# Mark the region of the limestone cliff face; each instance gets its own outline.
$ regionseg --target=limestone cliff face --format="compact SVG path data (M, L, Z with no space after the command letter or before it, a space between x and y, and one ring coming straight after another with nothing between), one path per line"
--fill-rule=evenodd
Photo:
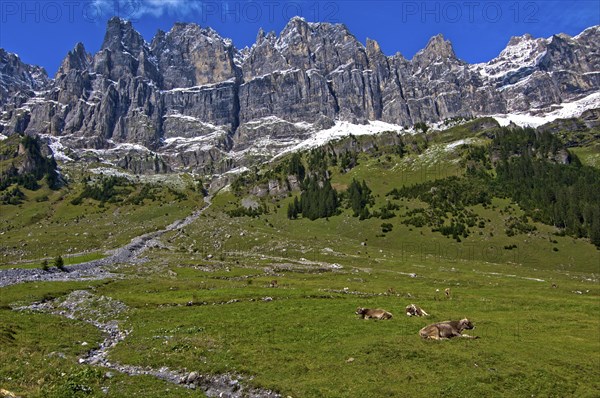
M18 107L24 103L27 99L35 95L34 90L41 90L47 86L50 82L46 72L43 68L23 63L17 55L8 52L0 48L0 106L7 105L14 107Z
M136 162L120 156L120 164L139 172L159 172L182 169L204 172L219 172L251 162L243 156L250 149L285 147L306 138L314 131L331 127L335 121L347 121L357 124L377 120L402 126L411 126L420 121L435 122L457 116L474 116L545 108L595 92L600 89L600 27L592 27L575 37L559 34L547 39L535 39L528 35L513 38L499 56L485 64L470 65L457 58L450 42L438 34L411 61L398 54L389 57L383 54L377 42L369 39L364 46L342 24L308 23L300 18L293 18L279 35L260 31L253 47L240 51L213 30L186 23L176 23L169 32L159 31L150 43L146 42L129 21L113 18L108 23L104 41L97 54L89 54L80 42L67 54L54 79L48 79L42 69L24 64L15 56L0 49L0 134L44 134L60 138L62 144L77 149L111 150L139 144L161 158L161 163L140 157Z
M212 29L204 29L195 24L177 23L168 33L160 32L156 35L151 44L151 50L155 57L157 66L161 73L158 80L162 89L169 90L177 88L183 88L217 83L236 78L241 75L241 70L235 63L234 57L237 52L230 41L222 38Z

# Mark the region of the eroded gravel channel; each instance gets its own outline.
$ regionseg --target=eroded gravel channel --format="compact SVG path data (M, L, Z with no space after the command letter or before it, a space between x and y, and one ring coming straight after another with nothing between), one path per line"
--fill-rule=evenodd
M136 238L132 239L130 243L120 248L111 251L109 256L102 259L64 267L66 271L61 271L56 269L52 269L45 271L40 268L28 269L13 268L13 269L0 270L0 288L20 283L36 281L75 281L99 279L113 278L118 276L105 269L118 264L129 263L134 263L140 261L139 256L146 250L153 245L153 241L159 238L165 233L185 227L197 219L211 204L211 197L206 197L204 201L208 204L204 208L199 210L182 220L178 220L167 226L165 229L145 234Z

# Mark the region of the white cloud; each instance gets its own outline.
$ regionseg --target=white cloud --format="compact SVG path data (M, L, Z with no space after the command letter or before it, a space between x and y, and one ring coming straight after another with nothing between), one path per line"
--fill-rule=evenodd
M93 4L106 15L114 15L126 19L136 19L147 15L155 17L160 17L164 15L183 16L202 12L203 6L203 1L199 0L94 0Z

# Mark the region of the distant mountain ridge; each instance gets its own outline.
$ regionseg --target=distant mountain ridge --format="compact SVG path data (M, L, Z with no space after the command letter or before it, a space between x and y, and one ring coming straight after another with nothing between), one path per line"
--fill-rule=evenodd
M400 54L389 56L383 54L377 42L369 39L364 46L341 24L311 23L297 17L291 20L279 35L260 31L253 47L239 50L213 30L190 23L176 23L169 32L159 31L148 44L130 22L117 18L109 20L101 49L92 56L80 42L65 57L54 79L49 79L42 69L24 64L15 56L0 49L0 135L19 133L45 135L54 148L70 148L69 156L61 153L63 160L76 159L85 153L87 159L110 162L133 171L155 173L176 170L188 170L203 173L221 173L287 149L340 122L359 124L377 121L395 128L412 126L418 122L439 122L449 118L549 110L558 104L573 101L600 91L600 26L590 27L575 37L559 34L547 39L535 39L528 35L513 38L499 56L487 63L471 65L457 58L450 42L438 34L409 61Z

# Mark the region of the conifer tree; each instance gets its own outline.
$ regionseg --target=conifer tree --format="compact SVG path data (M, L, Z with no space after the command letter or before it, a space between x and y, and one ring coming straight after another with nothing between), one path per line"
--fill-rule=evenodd
M64 261L63 259L60 255L56 257L54 261L54 266L60 270L63 271L65 270Z

